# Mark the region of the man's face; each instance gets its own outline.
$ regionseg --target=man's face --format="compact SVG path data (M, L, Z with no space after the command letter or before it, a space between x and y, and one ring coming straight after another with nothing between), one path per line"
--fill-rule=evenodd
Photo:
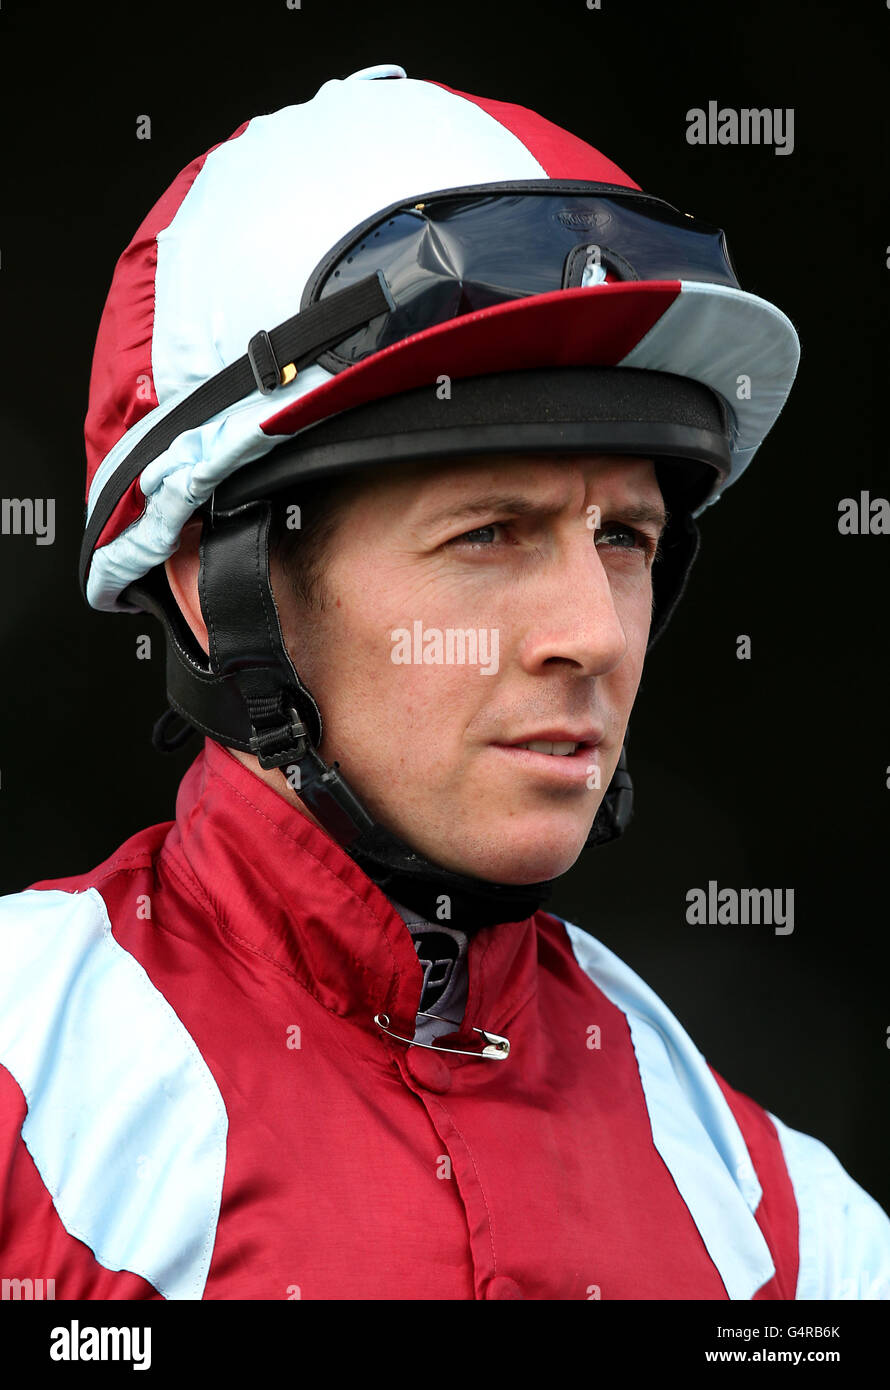
M303 612L280 572L272 571L284 634L299 674L318 701L325 724L320 756L337 762L373 815L424 855L458 872L516 885L556 877L575 863L615 768L641 674L651 621L651 563L665 511L650 459L544 455L494 458L390 472L362 488L346 505L327 556L322 612ZM582 744L573 754L522 750L517 744L536 741Z

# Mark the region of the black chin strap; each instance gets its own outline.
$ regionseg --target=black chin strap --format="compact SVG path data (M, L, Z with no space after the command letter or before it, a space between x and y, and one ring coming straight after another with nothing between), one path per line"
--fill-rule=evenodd
M523 921L536 912L551 895L552 881L520 885L499 884L463 875L429 861L378 824L347 847L347 852L371 879L390 897L418 912L426 921L448 921L462 930L471 932L481 927L509 921Z
M262 499L226 512L209 511L201 541L200 601L208 632L209 661L200 650L171 594L162 566L128 589L126 597L158 617L166 629L168 698L171 709L191 726L224 745L255 753L263 769L280 768L321 825L383 891L431 921L450 920L465 930L528 918L549 898L553 881L522 885L501 884L456 873L429 860L375 821L333 763L329 768L317 753L324 728L316 701L299 678L284 644L269 577L268 542L272 503ZM623 750L621 761L601 807L587 844L600 844L619 836L631 815L632 789ZM169 733L170 711L156 725L155 744L161 749L181 746L185 733Z

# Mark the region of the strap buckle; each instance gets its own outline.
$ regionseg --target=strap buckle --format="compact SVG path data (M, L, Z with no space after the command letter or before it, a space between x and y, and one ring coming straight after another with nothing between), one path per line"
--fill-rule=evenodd
M284 722L265 729L257 729L256 723L252 724L252 732L249 742L249 751L257 757L263 770L278 768L290 762L299 762L305 755L309 740L308 732L295 707L289 706L285 713L289 718Z
M265 330L261 330L249 340L247 355L258 389L264 394L270 394L280 387L288 384L296 378L297 372L293 361L283 367L279 365L269 334Z

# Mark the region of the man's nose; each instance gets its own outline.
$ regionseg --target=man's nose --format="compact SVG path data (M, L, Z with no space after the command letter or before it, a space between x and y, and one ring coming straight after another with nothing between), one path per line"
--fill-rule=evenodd
M546 662L563 661L576 665L579 674L604 675L616 667L627 651L627 637L617 609L608 572L595 545L592 532L585 529L565 542L556 559L542 571L526 611L530 619L520 647L520 661L530 671L538 669Z

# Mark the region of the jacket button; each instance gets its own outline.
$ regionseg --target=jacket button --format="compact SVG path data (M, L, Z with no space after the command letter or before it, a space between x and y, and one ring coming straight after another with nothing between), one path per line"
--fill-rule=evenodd
M434 1092L443 1093L450 1089L452 1081L451 1071L442 1057L433 1052L417 1047L413 1047L408 1050L406 1057L406 1067L413 1079L423 1087Z
M525 1296L517 1282L508 1276L499 1275L492 1278L485 1287L485 1299L490 1300L523 1300Z

